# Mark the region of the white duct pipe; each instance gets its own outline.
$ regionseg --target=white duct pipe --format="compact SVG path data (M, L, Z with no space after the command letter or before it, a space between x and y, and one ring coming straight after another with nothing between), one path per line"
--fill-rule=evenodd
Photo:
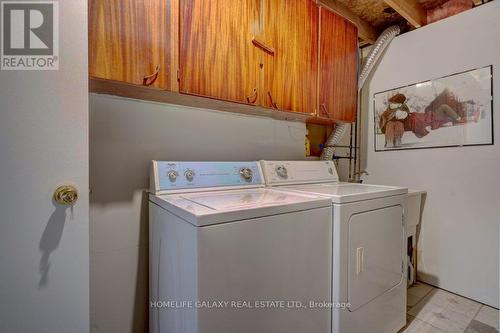
M390 43L400 32L400 27L395 25L387 28L378 38L372 48L364 63L361 71L359 76L358 85L358 91L360 91L364 85L365 82L368 77L377 63L383 53Z
M400 32L400 28L397 26L391 26L385 30L378 38L372 48L361 70L358 81L358 92L361 90L366 80L379 60L381 55L390 43ZM334 155L335 147L340 141L344 135L347 127L347 123L337 123L334 130L325 143L325 145L320 158L322 160L332 160Z

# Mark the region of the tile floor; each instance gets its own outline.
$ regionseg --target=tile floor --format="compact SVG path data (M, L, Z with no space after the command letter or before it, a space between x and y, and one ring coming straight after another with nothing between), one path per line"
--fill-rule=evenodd
M418 282L408 289L408 297L407 326L399 332L402 333L499 333L499 311L493 308L420 282Z

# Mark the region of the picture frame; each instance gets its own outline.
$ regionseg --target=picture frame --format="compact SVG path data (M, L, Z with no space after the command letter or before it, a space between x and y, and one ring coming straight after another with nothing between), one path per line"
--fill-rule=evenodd
M493 65L483 67L452 74L442 77L375 93L373 97L374 109L374 148L376 152L400 150L489 145L494 145L493 114Z

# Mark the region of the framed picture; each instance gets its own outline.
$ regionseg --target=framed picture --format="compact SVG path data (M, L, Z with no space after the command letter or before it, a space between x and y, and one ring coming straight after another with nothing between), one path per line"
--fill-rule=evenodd
M493 100L492 91L493 77L492 66L485 67L455 74L433 80L422 82L374 94L374 103L375 151L463 146L482 145L490 145L494 144L493 127Z

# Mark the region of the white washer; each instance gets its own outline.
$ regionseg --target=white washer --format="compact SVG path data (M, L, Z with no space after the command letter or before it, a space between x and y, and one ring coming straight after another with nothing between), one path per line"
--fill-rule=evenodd
M332 316L332 333L395 333L406 324L406 253L405 214L407 195L407 188L347 183L340 183L334 163L330 161L261 161L267 185L299 193L319 194L329 196L333 205L333 254L332 297L333 303L349 303L349 309L334 308Z
M331 199L312 194L302 194L265 188L261 168L258 162L153 162L150 202L150 331L156 333L243 333L268 332L279 333L302 332L331 333L331 311L327 309L307 309L308 301L331 302L332 222Z

